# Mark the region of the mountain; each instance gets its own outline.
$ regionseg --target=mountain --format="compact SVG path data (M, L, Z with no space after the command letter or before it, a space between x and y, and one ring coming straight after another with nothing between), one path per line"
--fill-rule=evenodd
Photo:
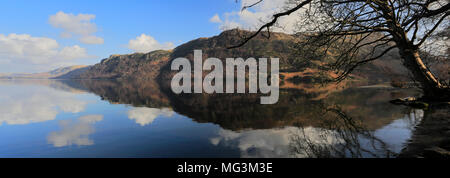
M320 61L316 59L307 59L297 52L299 43L302 38L301 34L297 34L293 35L281 33L271 33L269 38L262 34L258 35L241 47L232 49L228 49L228 47L238 44L243 40L243 37L251 35L253 32L235 29L222 32L217 36L206 38L200 38L186 43L179 46L173 50L170 59L173 60L179 57L184 57L193 62L193 51L197 49L201 49L203 53L203 61L210 57L215 57L224 60L230 57L241 57L245 59L252 57L257 59L261 57L268 58L274 57L280 59L280 73L284 81L298 81L297 83L306 83L321 81L327 78L338 77L333 71L325 72L321 72L320 68L324 65L324 61ZM377 61L358 68L351 77L358 80L375 81L374 83L387 82L391 80L392 76L403 76L400 78L405 78L407 71L398 59L400 59L398 52L392 52ZM161 69L161 73L159 78L164 88L176 72L170 70L170 66L166 66ZM370 52L370 46L363 50Z
M293 65L291 63L295 57L292 51L292 47L295 43L296 38L294 36L281 33L276 33L272 34L270 39L260 38L253 40L246 46L238 49L230 50L226 49L230 44L239 42L240 39L235 32L241 32L243 31L226 31L217 36L209 38L200 38L189 42L178 47L171 51L167 51L159 50L148 53L138 53L123 55L112 55L108 58L104 59L99 63L90 67L84 72L75 71L77 74L69 73L71 75L63 75L57 78L86 79L114 79L139 78L156 79L159 75L161 70L166 70L171 65L167 65L170 61L178 57L183 57L193 55L193 49L199 49L203 50L205 56L217 57L224 59L227 57L242 57L244 58L253 57L257 58L262 57L275 57L280 58L280 64L281 70L291 70Z
M228 47L235 45L242 41L242 38L251 34L252 32L234 29L223 32L219 35L207 38L201 38L193 40L181 45L170 51L159 50L146 53L138 53L122 55L113 55L92 66L74 66L65 68L61 68L50 72L34 74L20 74L0 76L0 78L46 78L69 79L128 79L132 78L149 79L157 79L164 84L170 81L175 72L170 70L170 62L179 57L184 57L192 61L194 50L201 49L203 53L203 60L209 57L214 57L224 60L231 57L235 58L240 57L245 59L252 57L257 59L261 57L268 58L275 57L280 59L280 69L282 80L300 83L320 81L325 77L336 77L336 73L330 72L321 73L319 69L323 65L323 61L319 61L314 59L306 59L297 53L298 47L298 42L302 39L300 34L292 35L281 33L271 33L270 38L260 34L243 46L235 49L228 49ZM351 78L365 81L369 84L374 84L386 82L393 80L409 80L408 75L408 71L402 64L398 51L394 50L381 58L358 68L353 73ZM437 74L444 74L443 76L448 78L448 64L433 65L431 69L437 69ZM362 50L367 52L371 50L369 46Z
M301 47L299 45L304 36L297 34L292 35L288 34L272 32L269 39L265 34L260 34L253 38L246 44L238 48L228 49L228 47L238 44L243 41L243 37L250 36L253 32L236 29L225 31L215 37L196 39L181 45L174 49L170 57L171 61L179 57L184 57L193 62L193 51L197 49L201 49L203 53L203 61L210 57L215 57L224 60L230 57L234 58L241 57L245 59L252 57L257 59L262 57L267 58L275 57L280 59L280 71L283 81L291 80L304 82L319 82L331 77L337 77L334 71L327 71L319 70L327 63L334 63L333 50L330 50L330 59L321 60L305 58L305 56L298 52ZM411 81L409 72L404 66L398 50L396 49L384 55L379 59L358 67L355 70L349 78L355 80L364 81L369 85L397 81ZM448 80L450 77L449 69L450 65L450 60L442 60L437 63L428 63L433 73L441 79ZM169 64L161 69L160 82L168 82L176 72L171 71ZM361 47L359 57L362 57L371 52L376 44ZM365 39L379 39L383 34L375 33ZM383 50L377 50L375 54L376 56ZM387 44L384 48L390 47Z
M89 67L90 66L82 65L75 65L77 66L72 66L59 68L48 72L37 73L27 74L8 74L0 75L0 78L19 79L44 79L59 78L59 77L67 75L76 71L80 73L82 73L86 71Z

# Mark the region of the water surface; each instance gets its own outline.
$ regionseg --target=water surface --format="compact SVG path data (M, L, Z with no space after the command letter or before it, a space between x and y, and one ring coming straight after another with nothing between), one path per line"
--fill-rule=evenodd
M153 81L119 81L97 80L75 81L53 80L0 80L0 157L165 157L358 157L395 157L403 149L410 138L415 125L419 123L424 114L423 110L413 109L387 103L390 99L417 94L416 91L366 87L356 87L345 89L335 89L331 91L313 90L307 87L281 89L279 102L275 105L259 105L259 96L247 95L186 95L176 96L164 91Z

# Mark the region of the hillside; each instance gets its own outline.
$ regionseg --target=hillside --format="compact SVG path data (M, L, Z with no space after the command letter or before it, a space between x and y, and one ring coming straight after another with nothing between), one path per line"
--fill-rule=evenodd
M223 60L229 57L241 57L245 59L251 57L257 58L262 57L268 58L273 57L280 58L280 71L283 76L287 76L286 80L292 79L303 82L311 82L324 80L322 78L337 77L333 72L326 72L322 76L319 69L324 62L316 59L306 59L298 53L296 46L301 39L301 35L292 35L281 33L271 33L270 39L260 34L241 47L233 49L226 48L242 42L242 36L248 36L252 32L234 29L236 30L223 31L220 35L208 38L200 38L181 45L174 49L170 58L172 60L179 57L184 57L192 61L193 59L193 50L198 49L202 49L203 53L203 60L209 57L216 57ZM402 66L398 52L394 51L384 56L381 59L358 68L352 76L358 80L373 81L373 83L389 82L394 76L399 78L406 79L407 70ZM170 81L170 78L176 73L170 70L169 65L161 70L160 82ZM362 50L369 51L369 48Z
M241 57L245 59L252 57L256 59L261 58L280 58L280 71L287 71L295 69L297 68L296 59L300 56L296 56L294 47L297 41L295 36L282 33L272 33L269 39L261 35L251 40L245 45L241 47L233 49L226 49L229 47L239 43L242 39L242 37L250 34L250 32L241 30L229 30L221 33L220 35L208 38L200 38L181 45L174 49L170 59L174 59L180 57L185 57L192 60L193 50L201 49L203 52L204 59L211 57L215 57L224 60L227 58L234 58Z
M279 33L273 34L270 40L260 38L257 40L250 42L250 44L242 48L231 50L226 49L231 43L237 43L240 39L234 31L227 31L218 36L210 38L201 38L191 41L176 48L172 51L166 51L160 50L147 53L137 53L125 55L112 55L108 58L104 59L99 63L93 66L89 67L86 71L73 74L60 76L59 78L82 79L115 79L138 78L156 79L160 73L160 70L164 67L169 67L168 62L174 58L192 55L194 49L199 49L203 50L205 57L210 56L218 57L224 59L227 57L241 57L245 58L252 57L276 57L280 58L280 62L281 70L288 70L293 68L291 62L295 58L291 48L295 41L294 37L290 35Z
M163 66L167 64L170 55L170 51L157 50L146 54L142 53L137 53L126 55L112 55L108 58L104 59L99 63L90 67L86 71L82 72L76 71L69 74L71 75L65 75L58 78L83 79L112 79L139 78L143 79L148 78L155 78L159 73L159 69Z

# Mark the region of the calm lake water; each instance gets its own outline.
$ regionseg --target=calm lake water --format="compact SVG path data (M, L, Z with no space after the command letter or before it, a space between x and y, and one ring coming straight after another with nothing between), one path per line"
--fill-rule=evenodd
M424 115L424 111L390 104L388 100L411 95L416 95L416 91L371 87L340 89L314 90L314 86L288 87L281 89L279 102L275 105L259 105L259 96L245 95L191 95L175 96L160 90L155 81L110 81L6 80L0 80L0 157L169 157L395 157L404 147L411 136L414 127Z

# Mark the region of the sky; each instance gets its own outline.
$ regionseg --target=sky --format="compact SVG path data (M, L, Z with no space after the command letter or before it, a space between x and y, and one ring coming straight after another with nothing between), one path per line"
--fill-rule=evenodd
M241 11L242 6L252 3L257 0L204 0L78 0L42 0L38 1L22 0L0 0L0 73L23 73L42 72L61 67L73 65L89 65L97 63L113 54L127 54L137 52L148 52L159 49L171 49L179 45L198 38L219 35L221 31L237 27L250 29L261 23L261 19L274 13L276 9L285 4L285 0L277 0L267 1L251 9Z

